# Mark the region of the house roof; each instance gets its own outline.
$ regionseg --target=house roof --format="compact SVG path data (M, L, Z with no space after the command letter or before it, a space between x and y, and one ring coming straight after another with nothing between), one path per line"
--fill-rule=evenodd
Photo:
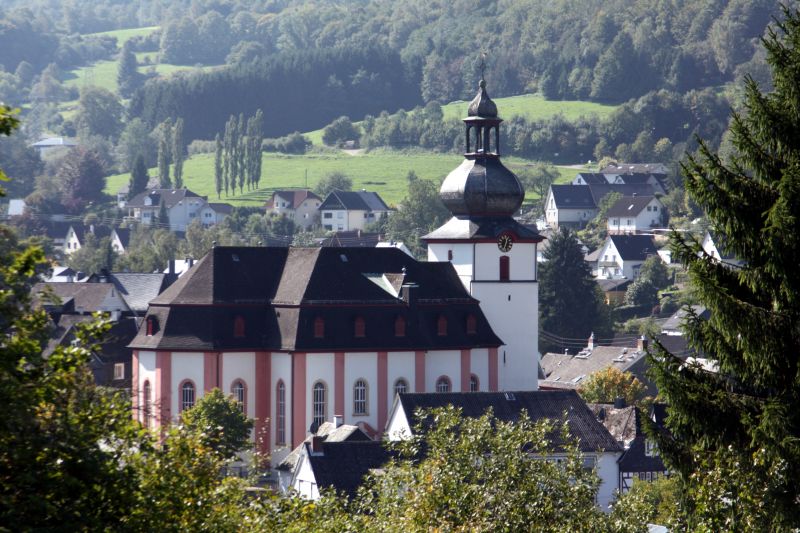
M627 371L646 356L644 351L638 351L635 347L615 346L595 346L590 353L583 352L565 354L548 352L542 356L541 363L547 384L562 383L572 387L579 387L585 379L597 371L613 366L622 371Z
M389 211L388 207L376 192L363 191L349 191L333 190L326 198L318 208L320 211L325 210L340 210Z
M383 467L396 453L389 450L383 441L363 441L329 442L325 441L321 444L323 453L311 453L311 443L304 443L305 451L305 456L310 463L317 484L320 489L334 489L338 492L342 492L350 496L354 495L366 476L373 470Z
M78 145L76 142L64 137L49 137L32 144L31 146L36 148L40 148L62 146L73 147Z
M113 283L132 311L140 313L146 312L150 301L154 299L177 279L177 275L173 274L157 273L110 273L109 280Z
M612 241L620 256L623 261L643 261L651 255L656 255L658 252L653 237L649 235L610 235L608 238Z
M117 228L113 230L116 234L121 243L124 248L128 248L129 247L131 232L129 228Z
M632 280L625 278L617 279L613 279L597 278L596 282L603 292L624 291L629 287L632 282ZM597 260L597 257L594 258Z
M640 196L623 196L608 209L607 216L610 217L615 217L636 216L646 208L654 198L653 196Z
M72 224L70 226L78 240L82 244L84 243L87 234L92 233L98 239L110 236L112 231L110 227L99 225L94 225L94 224L86 226L79 224Z
M592 403L586 404L592 411L596 417L606 428L615 439L622 444L624 448L628 448L630 444L637 435L637 408L634 406L630 406L619 408L614 407L614 404Z
M646 446L647 438L642 429L642 418L643 414L640 408L634 408L635 429L636 433L635 437L630 443L628 448L618 461L620 472L666 472L667 470L659 454L654 454L648 455L646 452ZM665 404L653 404L651 412L653 419L657 426L663 427L665 416Z
M326 442L367 441L372 440L360 427L348 424L343 424L337 427L333 422L323 422L319 427L314 435L310 435L282 460L277 467L280 470L294 471L295 468L303 452L305 443L311 442L311 439L315 436L323 437Z
M544 419L559 420L566 414L569 432L571 436L579 441L580 449L585 452L608 451L620 451L621 447L605 428L597 420L586 404L575 391L538 391L448 393L406 393L397 396L413 430L419 421L416 415L418 409L430 409L452 405L461 409L463 416L474 418L481 416L490 408L495 418L504 421L513 421L519 418L524 409L533 422ZM558 435L553 435L553 443L556 448L564 444Z
M584 172L576 174L576 177L580 176L587 184L605 184L609 183L609 182L605 175L601 173L591 173Z
M544 238L534 229L519 223L511 217L458 217L454 216L447 223L421 238L426 241L447 240L460 240L495 239L504 233L513 233L518 238L531 242L541 242Z
M149 337L142 330L131 346L143 349L205 350L209 349L338 350L458 349L466 347L490 347L502 344L480 309L479 302L468 294L450 262L419 262L396 248L315 248L215 247L151 303L148 314L158 320L158 331ZM257 327L247 327L245 337L234 338L232 324L236 315ZM393 286L414 283L412 303L408 304ZM406 336L395 336L394 325L399 316L407 322ZM357 338L353 332L356 317L365 321L365 335ZM469 315L477 318L476 334L466 334L466 320ZM447 335L439 336L436 325L442 315L448 322ZM314 334L317 318L324 322L324 336L318 339Z
M306 199L313 199L322 202L322 199L317 195L311 191L306 189L299 189L295 190L278 190L274 191L272 197L266 202L265 206L268 210L274 208L274 201L276 196L281 198L288 203L290 208L295 209L299 208Z
M159 208L162 201L165 204L166 208L170 208L187 198L199 198L203 200L207 199L187 189L182 189L150 189L138 194L127 202L127 207L150 207ZM145 205L145 199L149 197L151 200L151 205Z
M113 283L93 283L46 282L35 284L31 291L34 296L34 301L43 305L64 305L69 300L74 301L74 307L82 312L92 312L101 310L101 305L114 287ZM59 304L45 292L50 293L62 301Z
M213 210L218 213L222 213L223 214L228 215L232 213L233 207L231 204L223 203L209 203L208 206Z
M553 184L551 190L557 209L593 209L597 207L591 193L591 189L587 186L573 185L557 185Z
M40 223L44 228L46 236L55 240L64 240L68 234L69 228L73 225L69 222L63 221L45 221Z
M688 308L682 307L679 309L662 324L662 332L672 332L679 333L683 330L682 326L688 315L690 309L701 318L706 319L710 318L710 311L702 305L693 305Z
M654 190L652 186L648 184L590 184L586 186L589 190L592 196L595 206L599 205L603 198L608 194L613 193L617 193L623 196L654 196Z
M322 243L322 247L375 247L381 241L381 234L364 232L360 230L352 231L338 231L326 239Z

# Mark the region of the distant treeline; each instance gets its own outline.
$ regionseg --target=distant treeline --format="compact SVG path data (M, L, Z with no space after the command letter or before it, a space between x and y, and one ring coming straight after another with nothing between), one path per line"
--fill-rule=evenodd
M372 47L355 50L342 48L283 53L260 62L190 75L151 80L133 96L129 112L130 116L140 118L150 125L158 124L168 117L183 117L187 138L212 139L223 127L230 114L252 114L259 108L264 110L264 134L268 137L278 137L292 132L315 129L341 115L361 115L399 107L411 107L420 101L412 79L405 74L399 55L384 48Z

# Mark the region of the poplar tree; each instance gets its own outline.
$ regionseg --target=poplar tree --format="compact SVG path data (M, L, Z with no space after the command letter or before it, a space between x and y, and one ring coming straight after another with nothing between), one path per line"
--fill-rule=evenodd
M129 183L129 198L132 198L146 189L149 179L147 167L144 158L140 153L135 159L131 173L131 177Z
M245 166L245 146L247 141L246 138L246 124L243 112L239 116L237 134L237 156L236 161L237 175L240 192L241 194L243 192L246 173Z
M164 189L171 188L169 161L169 148L166 140L162 137L159 142L157 161L159 177L160 188Z
M174 162L174 178L175 188L179 189L183 187L183 165L184 161L183 126L183 118L178 118L173 131L172 153Z
M220 198L223 185L223 145L219 134L217 134L215 138L215 158L214 162L215 178L215 188L219 198Z
M235 122L235 118L232 114L225 126L224 143L223 184L227 197L229 193L229 188L233 189L235 182L234 173L235 151L235 133L236 129Z
M733 152L725 161L702 142L697 156L689 158L683 169L688 196L705 212L716 231L724 236L726 251L744 263L740 266L728 265L704 253L698 241L672 233L673 254L687 269L692 287L700 303L710 311L710 319L704 320L689 312L685 330L691 346L712 362L711 368L686 363L657 346L651 355L652 375L669 407L666 422L670 433L658 435L659 450L684 483L688 530L778 531L796 529L800 523L800 317L800 173L800 23L800 12L784 8L785 19L769 30L763 42L773 74L774 91L764 94L752 79L745 79L743 113L733 113L730 130Z

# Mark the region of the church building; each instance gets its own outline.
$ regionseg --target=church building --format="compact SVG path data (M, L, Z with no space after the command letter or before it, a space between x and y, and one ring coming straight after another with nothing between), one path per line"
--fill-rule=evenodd
M170 423L214 387L235 396L247 416L255 419L258 445L276 463L325 421L337 415L376 438L383 433L395 394L403 392L458 392L536 389L538 384L536 246L543 238L512 219L525 194L516 176L499 161L499 117L481 79L480 91L470 106L466 126L466 160L445 179L440 196L454 218L425 237L429 251L428 262L417 261L396 248L313 248L215 247L176 282L151 302L144 322L133 342L133 405L135 417L150 428Z

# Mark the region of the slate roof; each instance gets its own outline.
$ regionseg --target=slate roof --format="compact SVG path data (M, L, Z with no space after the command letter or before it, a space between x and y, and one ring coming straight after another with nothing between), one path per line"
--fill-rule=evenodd
M291 208L295 209L299 208L306 199L313 199L322 202L322 199L317 195L311 191L306 189L301 189L297 190L278 190L274 191L272 197L266 202L265 207L268 209L274 208L274 201L276 196L278 196L289 203Z
M619 217L632 216L634 217L641 213L654 198L653 196L640 196L623 196L608 209L607 216L610 217Z
M72 224L70 222L62 221L45 221L41 223L44 228L46 236L54 240L64 241L66 237L70 227Z
M276 467L280 470L294 471L297 464L303 452L305 444L310 442L314 436L323 437L325 442L367 441L371 441L370 437L358 426L347 424L343 424L337 427L331 422L323 422L314 435L310 435L281 461Z
M625 291L629 287L632 282L632 280L625 278L617 279L613 279L597 278L596 281L598 285L604 292L617 291Z
M182 189L150 189L138 194L127 202L127 207L150 207L159 208L161 201L165 204L166 208L170 208L187 198L200 198L204 200L207 199L187 189ZM152 204L148 206L144 204L147 197L150 197Z
M592 374L607 367L614 366L622 371L628 371L637 363L644 360L645 352L637 351L636 347L612 346L595 346L589 355L582 355L578 353L567 354L550 352L543 355L540 363L544 372L546 384L563 383L569 386L578 387Z
M597 185L591 184L586 186L589 190L592 196L595 206L599 205L604 197L612 192L620 194L623 196L653 196L654 192L653 187L648 184L599 184Z
M671 354L682 359L685 359L698 356L694 348L690 347L688 343L688 339L683 335L660 334L655 339Z
M632 441L637 437L637 407L631 406L620 408L615 408L613 404L591 403L586 404L592 411L598 420L604 425L611 435L627 449Z
M545 239L534 229L519 223L511 217L457 217L453 216L447 223L421 238L425 241L448 240L496 239L503 233L510 232L518 238L534 242L540 242Z
M381 241L381 234L364 232L360 230L352 231L338 231L321 242L323 247L375 247Z
M111 273L109 277L132 311L139 313L146 312L150 301L154 299L177 279L177 275L173 274L155 273Z
M688 309L684 307L679 309L662 324L662 332L666 332L681 333L683 329L682 326L688 314ZM706 320L710 317L710 311L702 305L694 305L690 307L699 317Z
M589 186L571 185L559 185L553 184L551 188L557 209L596 209L596 203L592 195Z
M620 256L623 261L643 261L651 255L656 255L658 252L653 237L649 235L611 235L607 238L611 239Z
M34 296L34 301L46 306L60 305L44 293L45 289L50 291L61 300L61 306L71 299L74 303L75 309L85 313L99 311L102 303L114 287L113 283L89 283L83 282L77 283L49 282L35 284L31 292Z
M333 350L358 351L428 349L454 349L498 346L503 343L492 330L477 301L466 292L452 265L447 262L419 262L395 248L312 248L216 247L152 302L147 314L158 321L157 333L147 337L144 327L131 344L132 348L181 350L252 349L327 351ZM375 283L375 277L416 284L411 304L385 284ZM233 321L238 315L245 319L245 337L233 338ZM399 316L407 322L406 336L395 336L394 323ZM354 324L357 316L365 320L365 337L355 337ZM436 326L440 315L448 321L448 335L439 337ZM476 334L466 334L466 320L469 315L477 318ZM314 337L314 324L318 318L324 321L324 337Z
M491 407L495 418L504 421L513 421L518 419L522 410L526 410L531 420L536 421L544 419L561 420L566 412L569 434L578 440L581 451L586 452L608 451L612 452L621 451L620 445L597 419L585 403L575 391L540 391L446 393L411 393L399 394L397 399L402 405L412 429L418 424L416 413L418 409L430 409L451 405L461 408L462 415L468 417L480 417ZM553 443L557 450L563 443L558 435L553 435Z
M304 443L306 458L310 463L319 489L332 489L353 496L367 475L372 470L381 468L396 454L386 448L385 442L379 441L364 441L330 442L322 442L322 453L311 453L311 443Z
M348 191L334 190L329 194L318 208L320 211L325 210L340 210L389 211L388 207L376 192L363 191Z
M588 184L608 184L609 182L605 175L601 173L591 173L581 172L583 173L578 173L576 177L579 176Z
M213 210L218 213L220 213L228 215L232 213L233 207L231 204L223 203L209 203L208 206Z

